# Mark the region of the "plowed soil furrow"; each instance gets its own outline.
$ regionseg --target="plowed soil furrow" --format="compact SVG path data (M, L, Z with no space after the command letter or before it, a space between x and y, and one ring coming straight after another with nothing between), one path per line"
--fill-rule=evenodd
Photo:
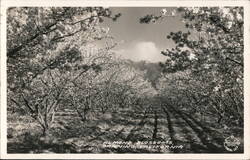
M167 121L168 130L170 138L174 146L177 145L177 141L175 135L176 132L173 127L173 123L172 122L173 118L170 112L165 108L163 108L163 112L164 111L166 115ZM172 148L172 152L177 153L180 151L173 149Z
M204 131L203 127L202 127L195 122L192 118L190 118L182 113L182 112L177 110L173 107L169 106L171 112L176 113L183 119L186 123L194 132L199 138L203 145L206 146L207 150L207 152L217 153L221 153L225 150L224 149L214 144L211 138L211 137L208 132Z

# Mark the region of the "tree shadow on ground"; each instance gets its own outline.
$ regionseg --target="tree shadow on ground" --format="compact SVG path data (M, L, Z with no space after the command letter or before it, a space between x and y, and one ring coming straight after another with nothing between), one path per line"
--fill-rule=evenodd
M48 138L42 140L40 135L32 135L28 133L23 133L25 134L18 136L21 137L22 137L22 139L17 141L14 140L16 139L9 140L9 142L7 144L7 153L76 153L76 149L74 145L72 144L67 144L63 142L58 141L53 138L53 139L48 137Z

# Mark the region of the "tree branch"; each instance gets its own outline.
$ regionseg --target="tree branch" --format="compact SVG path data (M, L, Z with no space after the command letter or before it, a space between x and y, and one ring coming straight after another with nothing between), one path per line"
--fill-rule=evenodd
M243 63L237 61L228 57L226 57L226 60L230 60L230 61L235 63L243 67L244 67Z

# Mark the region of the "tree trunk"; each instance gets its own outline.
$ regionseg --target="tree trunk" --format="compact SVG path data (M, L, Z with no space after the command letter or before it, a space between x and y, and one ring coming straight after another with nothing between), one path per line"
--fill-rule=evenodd
M43 126L43 131L42 135L43 137L47 137L49 133L49 127Z
M218 117L217 123L220 124L223 117L220 113L219 115L219 119Z

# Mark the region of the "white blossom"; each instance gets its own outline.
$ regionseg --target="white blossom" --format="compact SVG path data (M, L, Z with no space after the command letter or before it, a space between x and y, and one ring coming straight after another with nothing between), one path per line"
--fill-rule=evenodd
M226 26L228 26L226 27L230 29L232 27L233 23L234 22L231 21L227 22Z
M174 10L171 12L171 16L175 16L176 14L176 10Z
M225 8L220 8L219 11L222 15L222 17L226 18L230 20L233 20L234 18L233 14L231 13L230 12L230 8L227 8L223 7Z
M154 18L152 18L151 21L152 23L156 23L156 19Z
M199 8L197 7L196 6L193 10L193 13L197 14L199 12Z
M94 11L90 14L93 16L97 16L97 14L98 16L97 11Z
M241 14L237 13L236 17L238 21L239 20L243 20L243 16L242 18Z
M161 15L166 15L167 13L167 9L165 8L160 11Z

